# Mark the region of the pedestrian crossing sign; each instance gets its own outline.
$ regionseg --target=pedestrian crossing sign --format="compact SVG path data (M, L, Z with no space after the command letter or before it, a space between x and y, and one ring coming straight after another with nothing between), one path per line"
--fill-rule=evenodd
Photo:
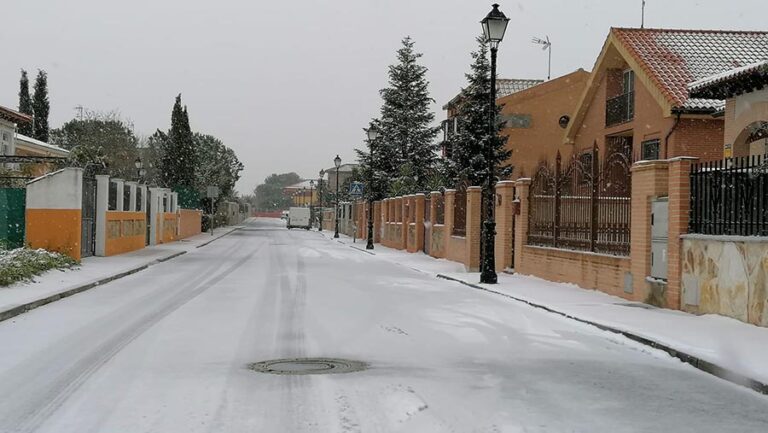
M350 185L349 190L349 194L354 197L359 197L363 195L364 188L364 184L360 182L352 182Z

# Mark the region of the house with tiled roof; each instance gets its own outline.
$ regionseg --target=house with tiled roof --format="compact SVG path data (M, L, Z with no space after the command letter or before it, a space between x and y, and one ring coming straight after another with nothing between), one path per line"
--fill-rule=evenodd
M32 117L30 116L2 106L0 106L0 151L2 151L2 155L14 155L15 149L15 138L17 125L21 123L32 123Z
M591 74L582 68L570 73L507 95L497 99L497 104L501 106L500 120L505 123L500 135L506 137L506 148L512 152L508 162L513 168L508 180L532 176L540 162L554 160L558 151L566 153L568 145L563 144L563 134L578 100L583 91Z
M724 156L728 158L757 157L768 155L768 60L765 60L739 67L707 77L689 84L688 89L690 97L697 98L720 100L725 100L725 107L722 113L725 125L724 142Z
M631 155L635 160L669 158L680 156L693 156L705 160L721 159L723 155L724 126L722 117L717 115L725 108L724 99L709 96L693 97L689 94L688 85L693 82L768 58L768 32L649 29L612 28L598 57L589 80L582 94L565 133L565 143L571 145L576 153L586 152L596 143L600 152L620 151Z
M446 119L441 122L443 134L443 138L440 146L442 150L442 156L450 158L451 150L449 145L451 137L458 131L459 125L458 112L465 90L463 89L441 108L447 112ZM544 82L543 80L533 79L514 79L498 78L496 81L496 95L497 101L502 98L525 90L538 85Z

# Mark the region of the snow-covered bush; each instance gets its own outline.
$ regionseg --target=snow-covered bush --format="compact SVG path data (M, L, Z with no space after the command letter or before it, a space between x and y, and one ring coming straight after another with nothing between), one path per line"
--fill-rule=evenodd
M40 249L18 248L9 250L0 250L0 286L7 286L19 281L28 281L33 277L51 269L66 269L74 266L77 262L73 259L65 255Z

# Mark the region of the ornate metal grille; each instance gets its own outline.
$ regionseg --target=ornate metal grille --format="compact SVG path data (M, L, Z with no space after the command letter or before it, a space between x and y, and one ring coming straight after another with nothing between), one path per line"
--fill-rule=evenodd
M467 190L467 182L461 182L457 187L454 202L454 217L453 236L466 236L466 224Z
M563 167L559 152L553 169L542 163L531 183L528 244L628 256L630 245L630 213L631 207L630 156L622 150L614 150L605 157L600 168L597 147L587 154L576 155Z
M690 233L718 235L768 236L768 158L764 155L753 155L746 157L740 157L718 161L700 163L693 165L690 176L691 198L689 228Z

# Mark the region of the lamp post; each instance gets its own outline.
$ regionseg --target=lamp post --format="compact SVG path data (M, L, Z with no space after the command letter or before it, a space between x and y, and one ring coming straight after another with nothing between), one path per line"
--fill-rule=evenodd
M495 157L494 144L496 133L496 61L498 46L502 40L509 20L498 8L499 4L492 4L492 10L481 22L486 42L490 44L491 62L489 101L489 133L486 145L487 173L487 179L485 193L485 219L482 232L483 242L483 255L481 263L481 270L480 283L493 284L497 283L497 275L495 271L495 230L494 209Z
M335 228L334 238L339 238L339 168L341 164L341 158L337 155L334 159L334 163L336 170L336 191Z
M320 209L319 220L319 226L318 231L323 231L323 215L324 211L323 186L323 180L325 172L322 168L319 173L320 176L318 182L318 189Z
M143 166L143 163L140 157L137 157L134 163L135 167L137 170L137 181L141 181L144 177L146 174L146 170Z
M309 200L310 220L310 228L313 221L313 207L314 201L313 192L314 184L314 180L310 180L310 191Z
M373 229L374 231L373 216L373 197L374 171L373 162L374 142L378 137L379 133L375 126L371 125L367 130L367 134L369 142L369 165L370 175L368 189L368 219L367 224L368 224L366 249L370 250L374 250L374 236Z

